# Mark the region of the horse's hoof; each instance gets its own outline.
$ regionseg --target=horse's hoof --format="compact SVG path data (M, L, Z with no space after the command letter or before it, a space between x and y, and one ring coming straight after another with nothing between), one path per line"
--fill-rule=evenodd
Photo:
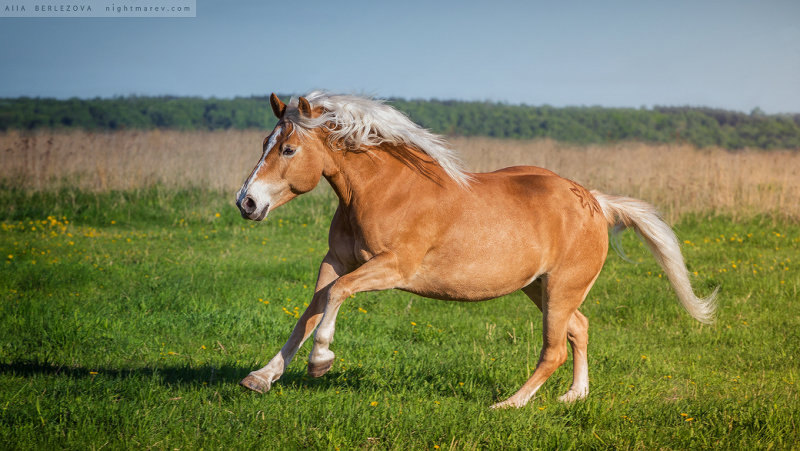
M571 403L585 398L588 394L588 390L579 390L571 389L566 393L557 399L562 402L567 403Z
M328 372L331 368L334 360L332 359L326 362L312 363L314 362L309 361L308 366L308 374L312 377L317 378L322 376Z
M515 407L506 401L502 401L504 402L499 402L494 404L489 407L492 409L504 409L512 407Z
M267 380L257 375L252 373L238 383L240 385L246 388L259 393L264 393L270 390L272 384Z
M507 400L493 404L490 408L495 409L518 408L523 407L526 403L520 403L516 401L511 398L507 399Z

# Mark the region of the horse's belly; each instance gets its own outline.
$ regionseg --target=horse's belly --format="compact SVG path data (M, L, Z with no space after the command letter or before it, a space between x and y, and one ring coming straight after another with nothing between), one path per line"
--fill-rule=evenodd
M437 279L428 273L423 280L415 280L399 289L429 298L445 300L466 301L480 301L497 298L515 291L535 280L536 274L524 279L499 283L498 279L490 280L455 280L451 278Z
M539 275L540 265L532 258L520 258L519 254L502 256L484 255L480 258L470 259L432 259L422 264L416 274L407 281L400 289L430 298L448 300L477 301L491 299L511 293L529 284Z
M460 216L447 231L428 251L414 275L403 289L428 297L440 299L465 300L484 300L498 297L515 291L531 283L538 276L548 271L552 263L563 250L565 244L563 223L562 219L541 208L537 211L519 206L498 205L474 201L472 205L465 205ZM547 221L538 218L537 213L554 219Z

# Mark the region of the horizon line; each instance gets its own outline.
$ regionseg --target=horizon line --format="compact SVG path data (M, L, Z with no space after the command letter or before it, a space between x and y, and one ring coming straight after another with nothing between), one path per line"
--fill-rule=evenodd
M592 108L646 111L652 111L662 108L683 108L699 110L711 110L731 112L747 115L782 116L795 116L800 115L800 111L784 111L772 113L767 113L759 105L749 111L745 110L694 104L658 104L634 106L610 106L599 104L577 104L554 105L548 103L534 104L522 102L517 103L504 100L482 99L484 100L470 99L426 97L376 96L361 94L354 94L361 97L367 97L388 102L397 101L406 101L476 103L521 107L547 107L560 109L577 108ZM42 96L36 95L0 96L0 101L26 99L66 101L71 100L87 101L92 100L110 100L136 98L166 98L212 100L229 100L263 98L268 100L271 93L228 96L210 96L175 94L131 94L118 94L109 96L99 95L91 97L75 96ZM304 95L295 93L291 94L279 93L279 97L290 97Z

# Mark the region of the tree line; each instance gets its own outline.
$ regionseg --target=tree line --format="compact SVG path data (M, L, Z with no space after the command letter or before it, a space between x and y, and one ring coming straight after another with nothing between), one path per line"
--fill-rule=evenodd
M483 136L520 139L545 138L584 144L631 140L656 143L685 142L701 147L716 146L725 148L800 149L800 114L766 115L757 108L749 114L719 109L688 107L623 108L534 106L484 102L425 100L410 100L393 98L386 100L422 126L440 134L463 136ZM239 97L231 99L163 96L157 97L130 96L126 97L86 99L18 98L0 99L0 130L17 129L21 130L78 128L90 130L155 129L202 130L272 128L275 122L266 96Z

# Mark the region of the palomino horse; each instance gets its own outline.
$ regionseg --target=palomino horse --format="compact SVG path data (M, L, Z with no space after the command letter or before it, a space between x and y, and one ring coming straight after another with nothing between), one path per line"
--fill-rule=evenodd
M320 266L314 296L283 347L265 367L249 374L240 385L264 393L279 379L304 341L316 330L307 368L312 377L323 376L332 366L335 354L330 350L338 309L347 297L358 292L398 289L441 300L483 301L521 290L543 311L543 347L534 373L514 395L492 407L524 406L546 380L568 358L567 341L572 346L574 362L573 383L561 401L571 401L588 396L587 319L577 310L598 276L607 255L609 226L633 227L644 240L668 276L684 308L697 320L707 323L713 321L715 293L703 300L694 295L677 239L652 206L639 200L591 191L544 168L512 167L489 173L465 173L456 154L439 137L424 130L392 107L368 98L315 92L286 104L273 94L270 103L279 123L264 141L262 157L235 197L243 218L260 221L271 211L315 187L323 176L340 199L329 230L329 249Z

